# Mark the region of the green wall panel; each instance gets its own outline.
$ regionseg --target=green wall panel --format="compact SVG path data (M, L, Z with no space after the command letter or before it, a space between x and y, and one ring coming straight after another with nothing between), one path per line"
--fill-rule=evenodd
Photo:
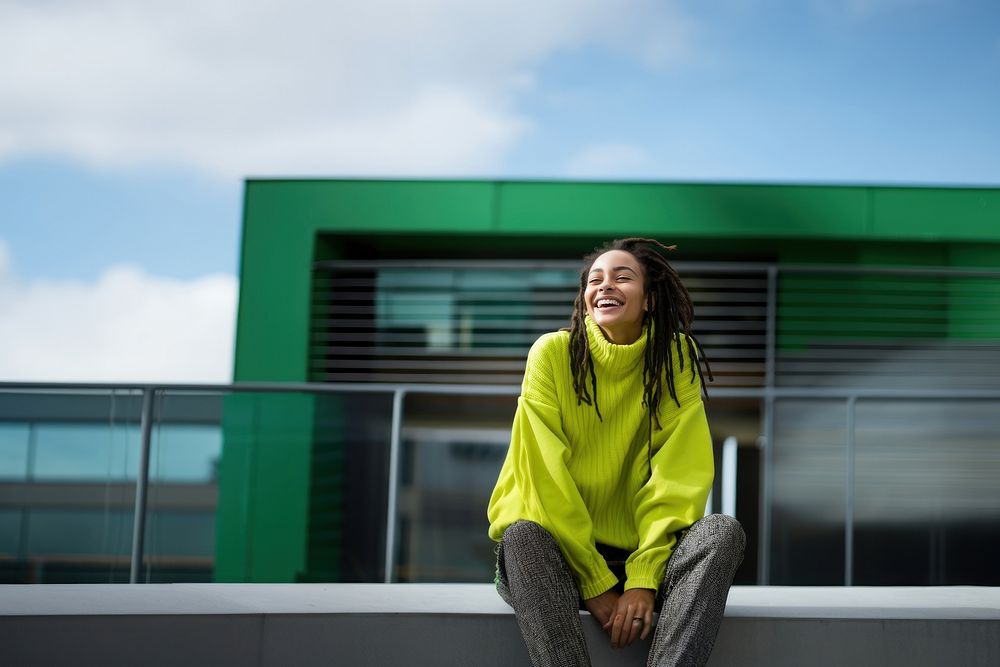
M908 188L873 188L873 224L871 232L874 237L883 237L928 240L1000 240L1000 189Z
M753 237L856 237L864 234L869 205L865 189L844 187L719 185L676 184L540 183L515 183L501 184L499 230L512 233L595 233L607 236L630 234L662 234L704 237L730 236Z
M309 500L309 481L315 397L301 394L234 394L226 397L224 421L224 451L220 468L220 489L217 517L216 580L220 582L292 582L305 570Z
M219 490L216 517L215 581L222 583L239 583L249 581L250 563L249 537L252 517L253 486L255 478L254 454L256 441L255 424L256 394L230 394L224 398L223 421L224 445L219 467Z
M253 557L248 580L252 582L292 582L306 568L306 557L309 497L310 458L315 397L308 395L262 395L259 404L252 527L249 544Z
M995 341L1000 339L1000 280L990 277L959 279L953 278L948 282L951 292L949 337L967 340L986 340ZM991 269L1000 268L1000 246L982 244L980 245L957 245L948 249L952 266L960 266Z
M282 204L283 197L275 197L276 191L266 188L252 188L248 186L245 199L240 285L234 379L238 381L304 381L306 372L305 339L303 325L308 320L310 272L313 250L313 238L316 222L307 215L295 215Z

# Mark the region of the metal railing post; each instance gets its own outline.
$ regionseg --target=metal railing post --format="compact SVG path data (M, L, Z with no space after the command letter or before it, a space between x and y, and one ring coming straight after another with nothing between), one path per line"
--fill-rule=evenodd
M736 518L737 456L737 439L733 436L729 436L724 440L722 451L721 507L721 513Z
M153 399L156 390L152 387L144 387L143 394L140 428L141 438L140 457L136 481L136 488L134 508L133 536L130 569L129 583L133 584L138 583L142 566L147 503L148 472L153 412Z
M847 398L846 449L845 510L845 586L853 586L853 544L855 473L855 452L856 442L855 423L856 396L851 396Z
M760 468L760 485L761 491L759 500L760 532L758 543L758 585L769 585L770 573L771 518L772 495L771 478L773 459L776 360L777 296L778 267L770 264L767 273L766 339L765 359L764 434Z
M384 583L392 583L395 564L396 536L396 527L398 512L399 461L401 444L401 430L403 406L403 401L406 392L402 389L396 389L393 394L393 400L388 478L385 561Z

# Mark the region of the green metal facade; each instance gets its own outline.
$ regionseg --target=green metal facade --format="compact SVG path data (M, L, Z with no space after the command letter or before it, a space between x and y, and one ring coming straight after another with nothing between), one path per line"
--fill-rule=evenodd
M781 263L881 264L995 268L1000 266L1000 188L947 188L797 185L524 182L486 181L248 180L245 192L239 304L234 381L308 381L311 280L314 260L352 258L352 244L363 243L369 258L440 257L506 258L579 256L605 239L644 234L681 246L678 259L766 260ZM216 578L220 581L283 582L301 579L307 569L311 447L316 401L304 396L233 397L228 400L217 525ZM994 282L984 280L981 289L997 294ZM975 337L976 332L954 331L950 335ZM241 427L253 413L253 428Z

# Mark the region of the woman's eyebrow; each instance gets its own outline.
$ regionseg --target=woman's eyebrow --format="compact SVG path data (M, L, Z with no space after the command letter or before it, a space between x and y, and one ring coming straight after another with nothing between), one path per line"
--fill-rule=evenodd
M634 273L637 273L633 268L625 265L620 266L612 267L612 271L617 271L628 270ZM603 273L603 269L597 268L593 269L589 272L590 274L597 273Z

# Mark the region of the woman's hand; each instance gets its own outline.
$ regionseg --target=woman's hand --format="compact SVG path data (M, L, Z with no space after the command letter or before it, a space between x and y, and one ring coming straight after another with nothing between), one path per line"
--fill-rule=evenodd
M605 630L607 630L606 626L610 620L617 606L619 599L618 593L612 589L611 589L595 597L584 600L584 604L587 609Z
M645 641L652 629L653 619L654 591L650 589L634 588L628 590L618 598L615 608L610 617L602 626L610 635L612 647L622 648L630 644L638 637Z

